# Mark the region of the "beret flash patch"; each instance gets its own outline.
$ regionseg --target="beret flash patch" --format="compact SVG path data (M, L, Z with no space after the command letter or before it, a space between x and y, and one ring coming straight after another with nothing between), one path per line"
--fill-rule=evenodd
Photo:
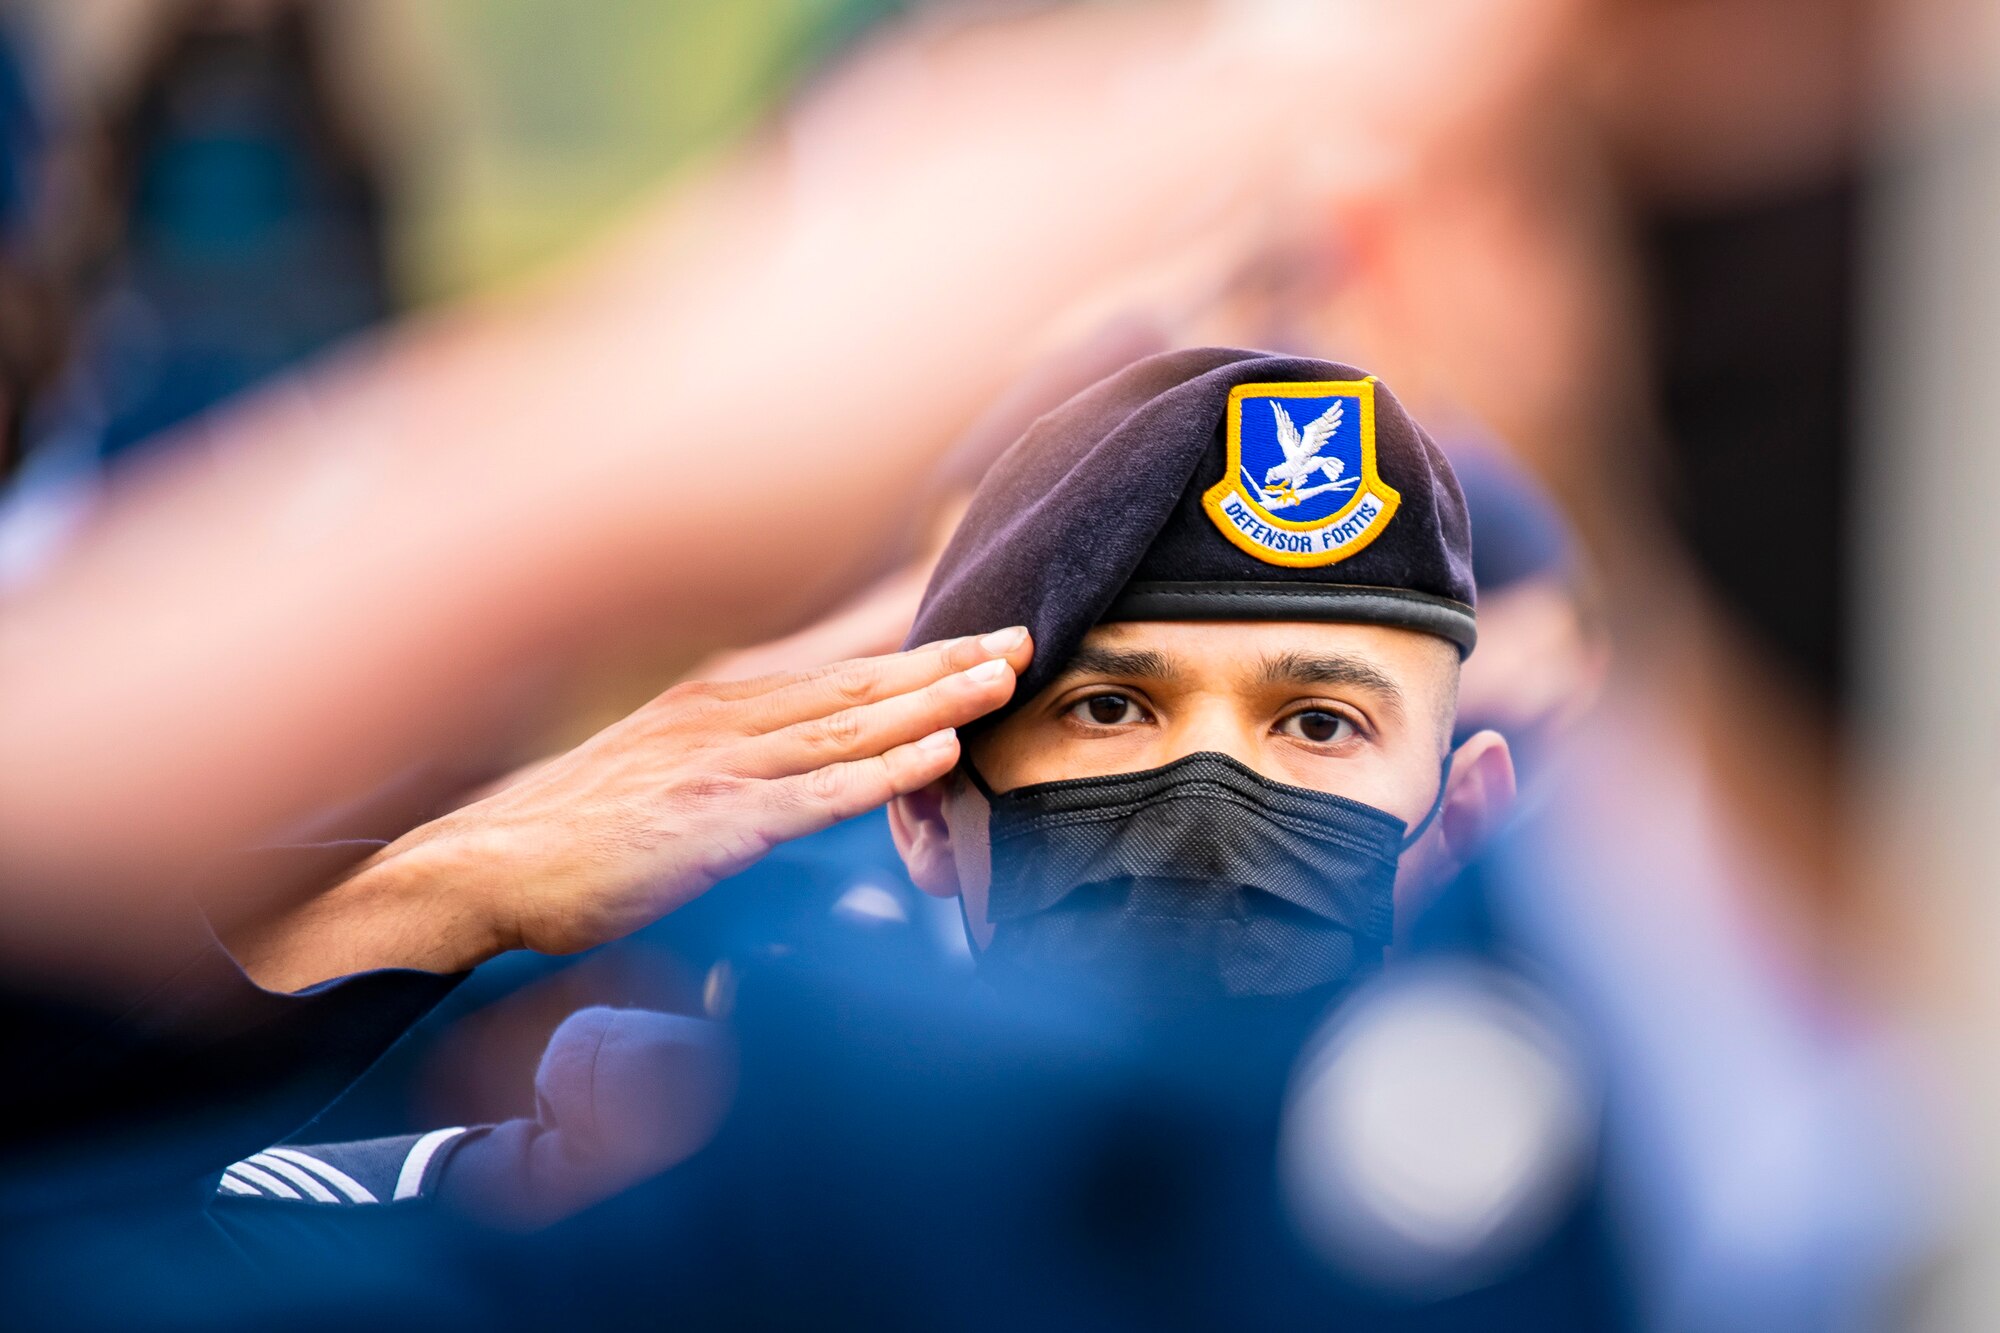
M1401 496L1376 471L1374 377L1362 380L1238 385L1230 393L1226 413L1226 455L1224 476L1202 496L1203 508L1223 535L1245 552L1268 564L1323 567L1361 551L1381 533L1396 513Z

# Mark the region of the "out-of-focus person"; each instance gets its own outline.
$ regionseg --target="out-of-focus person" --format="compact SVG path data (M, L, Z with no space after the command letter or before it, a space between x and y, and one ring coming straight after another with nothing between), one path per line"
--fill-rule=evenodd
M87 433L98 458L108 460L253 384L390 316L383 165L329 68L328 6L305 0L250 6L206 1L182 4L153 31L117 107L105 117L99 145L118 218L110 254L100 261L69 393L45 408L42 428L52 436Z
M38 366L16 365L17 450L0 493L0 587L28 580L85 527L113 464L192 417L382 321L397 309L390 291L386 154L337 69L339 9L307 0L248 5L178 0L131 14L120 58L98 50L88 77L58 57L57 30L92 28L89 18L28 8L9 22L42 63L31 104L7 108L10 120L27 111L47 124L36 170L24 181L27 224L7 258L35 283Z
M1474 577L1480 596L1482 651L1460 676L1459 733L1488 727L1506 736L1525 781L1600 696L1610 665L1610 647L1585 553L1578 546L1569 523L1531 473L1497 445L1459 442L1448 450L1472 515Z

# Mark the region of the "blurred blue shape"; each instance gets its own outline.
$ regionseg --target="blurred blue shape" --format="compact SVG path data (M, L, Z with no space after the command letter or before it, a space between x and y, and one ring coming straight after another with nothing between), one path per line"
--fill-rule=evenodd
M1814 976L1751 908L1773 891L1758 878L1769 873L1700 783L1686 740L1662 719L1629 711L1600 719L1565 762L1558 793L1500 844L1489 861L1485 927L1506 952L1528 960L1542 988L1573 1018L1602 1077L1607 1129L1602 1174L1624 1251L1632 1300L1646 1327L1676 1333L1763 1329L1840 1330L1890 1326L1910 1276L1938 1238L1928 1164L1921 1155L1922 1082L1899 1067L1890 1035L1824 977Z
M109 128L124 187L117 241L85 306L76 358L66 381L35 416L30 445L87 428L105 460L391 314L379 172L364 142L350 135L325 74L318 25L309 6L286 3L255 23L238 27L186 17L142 70L137 93Z
M26 50L19 41L12 18L0 18L0 247L10 251L19 245L41 198L48 145L48 129Z
M1530 578L1565 578L1574 572L1574 538L1564 517L1534 475L1498 445L1484 441L1453 441L1447 451L1465 496L1473 534L1474 581L1483 596Z

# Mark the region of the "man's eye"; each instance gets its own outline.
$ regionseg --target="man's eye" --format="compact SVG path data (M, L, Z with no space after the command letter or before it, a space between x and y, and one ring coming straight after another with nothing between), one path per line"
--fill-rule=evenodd
M1112 693L1096 695L1079 701L1070 708L1071 715L1082 721L1099 726L1117 726L1143 721L1146 714L1130 696Z
M1328 710L1310 709L1290 716L1281 723L1282 731L1313 743L1324 744L1345 740L1355 732L1354 724L1344 716Z

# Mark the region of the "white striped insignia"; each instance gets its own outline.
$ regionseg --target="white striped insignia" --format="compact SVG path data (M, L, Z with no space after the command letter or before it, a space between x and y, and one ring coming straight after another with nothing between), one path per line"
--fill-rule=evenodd
M465 1126L432 1131L420 1137L410 1148L399 1172L393 1197L397 1202L421 1196L429 1167L444 1145L466 1133Z
M467 1127L451 1127L422 1134L308 1147L276 1146L234 1164L225 1169L217 1188L217 1198L275 1200L319 1206L350 1207L421 1200L434 1190L448 1156L468 1135Z

